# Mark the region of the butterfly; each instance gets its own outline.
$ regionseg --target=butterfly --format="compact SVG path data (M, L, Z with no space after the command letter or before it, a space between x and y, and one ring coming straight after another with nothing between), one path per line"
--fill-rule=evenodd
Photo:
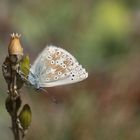
M47 46L39 55L36 59L32 66L31 66L28 77L28 81L37 89L47 87L52 87L57 86L70 84L82 81L88 77L88 74L84 68L81 67L83 66L79 64L75 57L65 50L59 47L54 46L50 45L52 46Z

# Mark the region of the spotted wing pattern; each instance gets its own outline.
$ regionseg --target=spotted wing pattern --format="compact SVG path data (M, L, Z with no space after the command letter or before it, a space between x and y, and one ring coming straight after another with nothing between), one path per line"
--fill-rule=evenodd
M85 69L82 68L82 67L74 57L75 56L73 56L65 50L61 48L53 46L47 46L37 58L32 66L30 70L29 78L28 78L30 82L38 87L51 87L56 86L69 84L78 82L83 80L87 78L88 76L88 74Z

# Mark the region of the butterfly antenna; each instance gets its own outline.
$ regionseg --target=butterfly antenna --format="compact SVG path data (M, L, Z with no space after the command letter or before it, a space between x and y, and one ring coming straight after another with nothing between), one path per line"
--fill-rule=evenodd
M39 88L40 90L46 93L47 93L50 98L51 101L57 104L58 102L55 97L50 94L47 90L43 88Z

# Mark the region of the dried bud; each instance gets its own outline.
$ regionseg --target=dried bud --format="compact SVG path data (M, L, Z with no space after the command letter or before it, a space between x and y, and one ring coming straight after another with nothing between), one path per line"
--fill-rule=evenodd
M23 49L20 43L20 39L19 39L21 35L17 34L18 33L14 34L15 33L11 34L11 38L10 43L8 47L9 56L10 55L23 55Z

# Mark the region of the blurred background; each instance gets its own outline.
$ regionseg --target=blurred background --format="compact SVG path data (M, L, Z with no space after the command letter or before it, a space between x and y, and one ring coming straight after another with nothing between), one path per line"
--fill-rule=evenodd
M16 32L22 34L21 41L25 54L29 54L32 63L43 48L47 45L54 45L59 46L67 50L75 56L82 65L86 68L89 73L89 77L82 82L70 85L50 88L47 88L48 92L55 96L59 103L55 104L50 101L47 95L38 92L31 88L25 86L22 88L21 95L23 100L23 104L28 103L31 107L33 116L31 125L25 139L28 140L140 140L140 1L138 0L53 0L1 0L0 3L0 64L1 66L7 54L7 49L11 33ZM5 108L5 103L7 86L0 70L0 140L12 140L13 135L10 129L11 124L9 115Z

